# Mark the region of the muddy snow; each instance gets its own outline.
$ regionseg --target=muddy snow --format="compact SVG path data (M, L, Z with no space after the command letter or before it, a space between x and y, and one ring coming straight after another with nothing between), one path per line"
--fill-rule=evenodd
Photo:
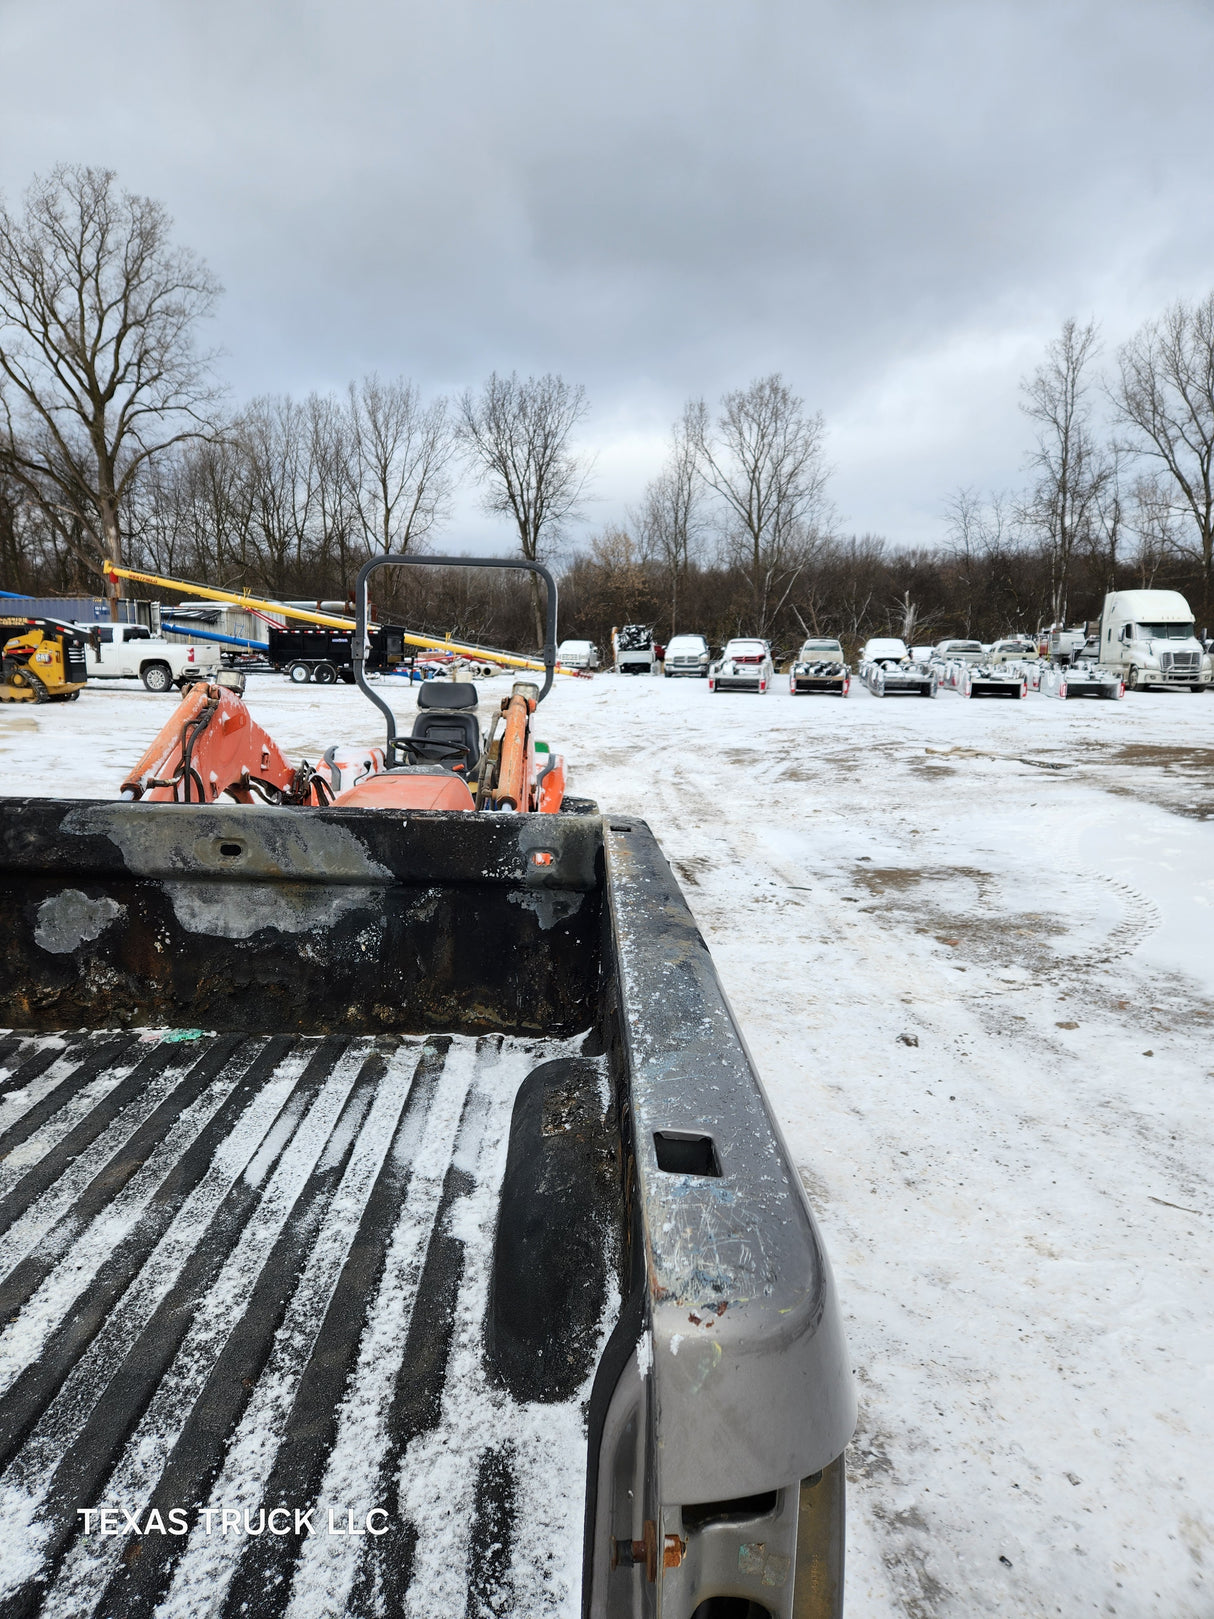
M850 1462L848 1612L852 1619L1091 1614L1186 1619L1214 1614L1214 1385L1210 1364L1214 1062L1214 824L1214 696L1135 693L1119 703L895 698L709 694L703 682L605 676L560 681L541 711L543 735L568 758L570 791L649 821L679 874L780 1118L833 1256L862 1403ZM108 798L171 711L171 701L128 687L90 688L73 705L0 709L2 792ZM249 705L289 754L314 759L334 741L380 741L378 715L350 688L299 688L268 675L250 680ZM482 716L509 683L482 684ZM393 691L406 730L414 696Z

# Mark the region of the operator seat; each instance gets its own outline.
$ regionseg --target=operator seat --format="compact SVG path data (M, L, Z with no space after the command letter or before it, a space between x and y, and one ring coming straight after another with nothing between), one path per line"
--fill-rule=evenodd
M456 744L464 749L466 763L455 766L469 778L474 774L480 758L481 738L475 711L478 701L477 688L471 683L442 680L424 681L417 689L418 710L411 733L415 737Z

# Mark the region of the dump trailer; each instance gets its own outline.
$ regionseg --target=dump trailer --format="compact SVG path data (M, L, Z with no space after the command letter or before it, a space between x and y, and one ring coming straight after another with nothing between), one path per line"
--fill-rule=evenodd
M352 631L323 626L272 628L268 631L268 659L274 669L287 673L293 682L331 684L340 681L353 684ZM410 655L404 643L405 632L401 626L385 625L369 628L367 667L374 670L394 670L404 664Z
M820 1619L842 1613L843 1467L856 1408L830 1268L799 1178L677 881L645 823L566 798L556 814L320 806L22 799L0 816L0 1019L0 1208L5 1386L0 1433L8 1554L0 1565L0 1612L147 1615L465 1614Z

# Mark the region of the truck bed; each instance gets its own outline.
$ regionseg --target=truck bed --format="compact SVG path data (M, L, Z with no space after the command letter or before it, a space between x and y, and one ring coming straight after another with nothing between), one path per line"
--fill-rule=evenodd
M180 1034L176 1032L47 1036L6 1041L0 1085L0 1240L4 1317L0 1458L37 1529L25 1557L4 1559L9 1600L21 1591L27 1612L143 1614L167 1593L169 1612L212 1613L303 1614L391 1611L461 1613L470 1594L496 1612L567 1612L581 1581L582 1404L619 1300L599 1283L578 1345L582 1362L563 1399L519 1403L480 1350L489 1328L493 1246L515 1099L526 1077L547 1062L583 1074L588 1065L567 1043L489 1037L367 1038ZM150 1512L186 1505L187 1533L80 1533L79 1506L126 1505L145 1532ZM404 1472L404 1532L351 1539L327 1533L330 1507L337 1527L362 1527L376 1506L397 1523L396 1479ZM291 1534L245 1534L243 1520L284 1505ZM294 1509L313 1509L314 1536L294 1535ZM514 1528L527 1522L527 1557L515 1559Z
M842 1596L842 1452L854 1423L854 1400L830 1269L801 1186L679 885L643 822L586 814L520 816L9 800L0 834L0 1168L0 1617L380 1614L691 1619L703 1602L748 1603L750 1619L837 1619Z

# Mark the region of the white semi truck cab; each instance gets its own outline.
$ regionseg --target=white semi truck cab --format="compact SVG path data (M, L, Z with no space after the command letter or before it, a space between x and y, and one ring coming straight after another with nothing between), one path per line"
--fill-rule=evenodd
M1128 690L1152 687L1188 687L1197 692L1205 689L1211 682L1211 660L1195 635L1194 616L1185 598L1179 592L1160 590L1131 590L1106 594L1100 624L1099 663L1120 672Z

